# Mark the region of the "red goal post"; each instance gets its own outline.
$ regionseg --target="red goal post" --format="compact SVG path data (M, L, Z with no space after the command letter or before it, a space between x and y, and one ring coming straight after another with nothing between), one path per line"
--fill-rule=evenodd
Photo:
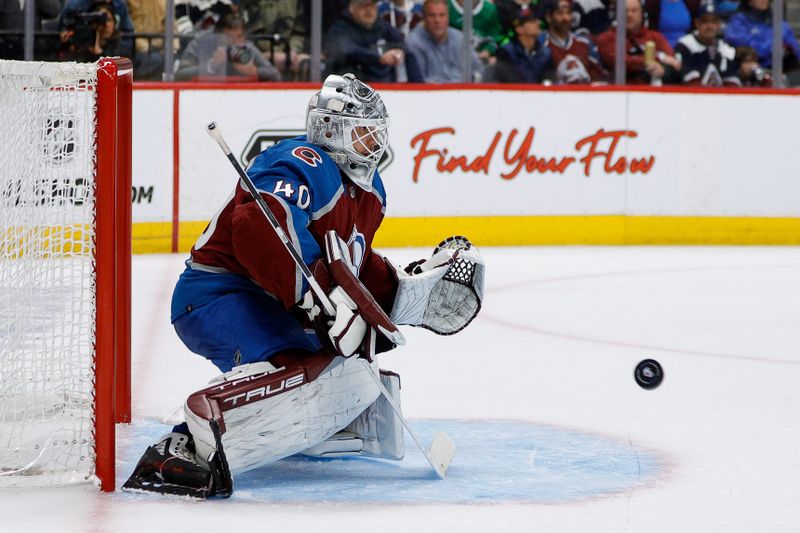
M95 481L105 492L115 489L115 422L130 422L131 192L131 137L132 71L130 59L104 58L94 64L0 61L0 113L6 118L0 126L0 141L5 146L0 156L0 486L40 486Z
M130 361L131 341L130 319L131 307L132 161L132 63L127 58L103 58L98 63L97 77L96 118L97 234L96 268L97 282L96 398L95 416L96 448L96 474L104 491L113 491L115 487L115 423L129 423L131 419L131 398Z

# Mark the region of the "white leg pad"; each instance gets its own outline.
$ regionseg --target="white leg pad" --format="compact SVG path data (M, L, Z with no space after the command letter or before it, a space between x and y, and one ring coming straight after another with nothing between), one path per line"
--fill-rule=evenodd
M307 381L303 366L286 367L249 376L238 372L234 381L205 389L190 396L185 407L186 420L193 435L199 458L209 457L215 450L215 441L209 425L209 418L221 420L223 428L222 443L231 471L235 473L246 471L297 453L323 441L344 428L376 400L380 393L368 372L377 370L377 363L372 363L370 369L355 357L347 359L337 357L312 381Z
M404 442L403 425L384 397L382 395L351 423L341 431L335 434L328 439L302 452L305 455L317 457L337 457L357 455L396 460L401 460L404 456ZM380 378L397 404L400 405L400 380L399 375L381 370Z

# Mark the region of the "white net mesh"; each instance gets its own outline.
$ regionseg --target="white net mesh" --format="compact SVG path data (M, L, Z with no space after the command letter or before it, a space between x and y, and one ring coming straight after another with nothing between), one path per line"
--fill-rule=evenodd
M94 235L94 114L96 67L90 64L46 64L0 61L0 238L0 486L42 485L83 481L94 478L93 406L95 301L93 257Z

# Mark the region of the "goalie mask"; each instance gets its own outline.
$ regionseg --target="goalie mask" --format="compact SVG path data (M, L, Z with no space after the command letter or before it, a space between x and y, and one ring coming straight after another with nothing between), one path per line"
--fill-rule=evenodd
M372 88L358 80L351 73L342 76L332 75L327 77L321 90L311 98L308 108L306 125L308 141L325 149L348 178L364 190L371 191L374 174L388 144L388 114L380 96Z

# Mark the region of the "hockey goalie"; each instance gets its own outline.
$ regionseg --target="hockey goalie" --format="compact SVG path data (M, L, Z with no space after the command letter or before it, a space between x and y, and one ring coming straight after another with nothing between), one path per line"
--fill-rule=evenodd
M399 405L400 376L379 370L376 355L405 343L397 325L419 326L447 336L461 330L479 313L483 296L484 264L477 249L464 237L445 238L430 257L399 268L372 249L373 238L383 219L387 198L377 167L387 145L388 114L380 96L370 87L349 74L329 76L308 105L306 135L283 141L257 155L246 170L257 192L251 192L240 182L194 245L173 294L171 316L177 335L191 351L209 359L222 373L206 387L190 395L184 406L185 421L147 449L122 489L205 498L231 496L234 475L298 453L314 456L358 456L403 459L403 429L397 414L386 403ZM289 242L285 244L255 199L262 197ZM323 302L301 271L299 255L327 300Z

